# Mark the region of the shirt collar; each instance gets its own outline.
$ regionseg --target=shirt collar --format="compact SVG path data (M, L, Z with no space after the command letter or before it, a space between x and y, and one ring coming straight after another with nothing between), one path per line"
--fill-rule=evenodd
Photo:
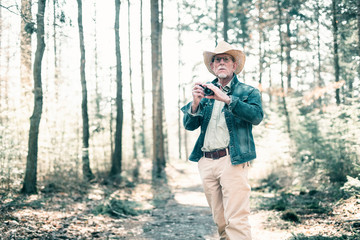
M231 85L234 79L235 75L234 76L231 81L227 82L229 83L223 87L222 86L222 90L226 93L228 93L230 90Z

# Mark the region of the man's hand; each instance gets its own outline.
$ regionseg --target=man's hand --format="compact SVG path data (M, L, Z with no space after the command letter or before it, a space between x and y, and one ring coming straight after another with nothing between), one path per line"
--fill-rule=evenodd
M203 85L203 83L197 82L196 82L193 88L192 92L193 98L193 102L191 108L191 112L194 113L197 111L199 104L202 98L204 98L204 93L203 88L199 85Z
M214 92L214 95L209 96L205 96L205 98L218 100L219 101L226 102L224 103L229 104L231 100L231 98L225 93L220 89L214 85L212 84L203 84L203 86L205 86Z

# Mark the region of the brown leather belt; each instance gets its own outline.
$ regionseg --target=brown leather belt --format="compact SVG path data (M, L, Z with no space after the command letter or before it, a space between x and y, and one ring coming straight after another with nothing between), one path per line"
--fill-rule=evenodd
M207 158L213 158L211 159L216 160L227 155L227 148L223 148L225 149L221 149L209 152L204 152L204 156Z

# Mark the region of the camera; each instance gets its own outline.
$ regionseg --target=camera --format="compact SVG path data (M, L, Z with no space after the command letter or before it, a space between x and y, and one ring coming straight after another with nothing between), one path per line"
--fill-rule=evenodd
M214 92L210 89L202 85L200 85L204 90L204 95L206 96L210 96L214 95ZM205 84L212 84L219 88L221 87L220 84L219 84L215 82L215 83L208 82Z

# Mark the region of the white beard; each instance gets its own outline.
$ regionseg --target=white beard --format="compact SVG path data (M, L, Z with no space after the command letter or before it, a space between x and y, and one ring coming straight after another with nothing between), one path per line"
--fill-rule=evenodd
M218 78L219 78L223 79L227 77L228 76L224 73L220 73L218 76Z

